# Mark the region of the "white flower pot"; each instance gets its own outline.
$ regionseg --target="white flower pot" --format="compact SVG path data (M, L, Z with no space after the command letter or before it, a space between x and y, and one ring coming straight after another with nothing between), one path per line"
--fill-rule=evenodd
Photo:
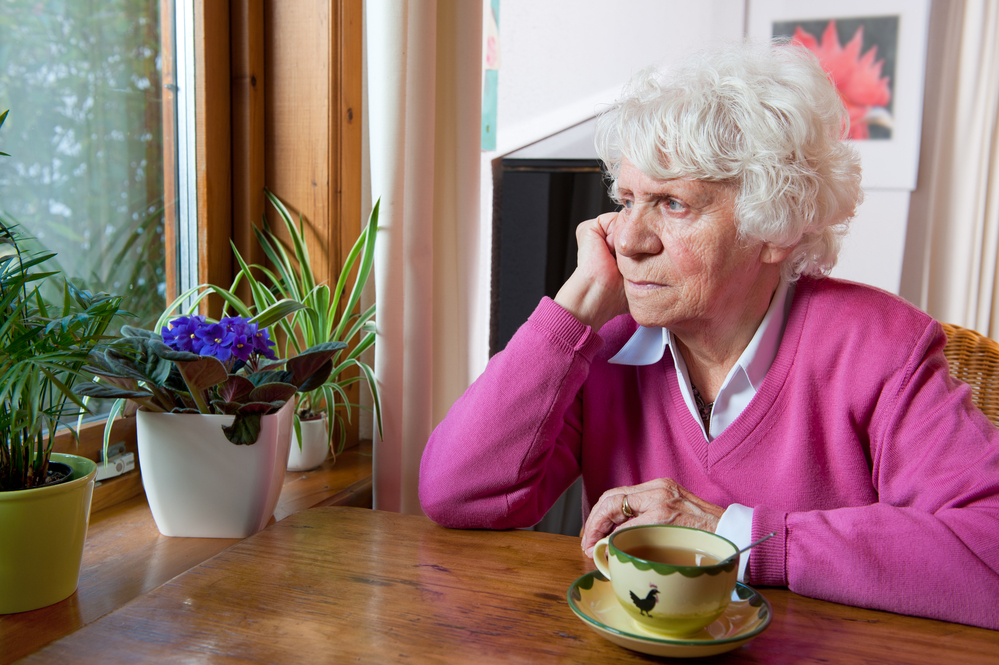
M306 471L314 469L321 465L327 458L329 451L325 413L321 419L306 420L300 421L302 437L301 447L299 445L298 438L293 428L288 460L288 471Z
M227 441L221 427L231 424L234 416L137 412L137 438L142 479L148 503L159 531L166 536L223 538L244 538L264 528L272 516L283 485L292 433L294 400L290 400L279 412L262 417L259 439L253 445L237 445Z

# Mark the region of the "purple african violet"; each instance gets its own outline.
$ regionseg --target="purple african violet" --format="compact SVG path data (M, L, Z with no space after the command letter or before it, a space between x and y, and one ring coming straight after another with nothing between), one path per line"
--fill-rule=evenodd
M174 350L185 351L195 353L199 353L203 343L197 336L196 332L200 326L207 325L205 316L201 315L183 316L174 319L161 329L161 334L164 342Z
M196 353L203 356L211 356L224 363L234 358L247 363L254 353L273 360L276 356L271 348L275 343L270 340L268 329L259 328L257 324L242 317L226 317L215 323L207 321L203 315L177 317L161 329L162 341L173 350Z

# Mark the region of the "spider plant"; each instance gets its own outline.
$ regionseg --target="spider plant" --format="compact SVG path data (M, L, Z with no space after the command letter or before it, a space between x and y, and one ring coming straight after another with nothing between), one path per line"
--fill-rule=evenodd
M266 197L279 215L291 244L284 243L263 218L263 229L255 228L256 237L272 267L248 265L233 247L241 269L233 285L233 291L241 279L246 279L258 309L280 299L298 301L305 306L275 325L285 334L279 357L290 357L314 345L328 342L343 343L343 348L334 358L334 369L329 378L321 387L300 397L295 426L301 443L300 420L319 418L325 411L328 421L328 444L332 444L334 428L339 434L336 454L342 451L347 438L343 418L336 410L341 405L349 423L353 408L362 406L349 400L346 389L354 383L363 382L371 392L376 423L381 433L381 417L379 396L373 370L360 357L375 344L374 304L363 311L358 310L362 292L372 270L380 201L376 201L368 220L347 257L334 287L317 280L304 236L304 219L300 214L297 226L284 203L270 191L265 191ZM358 369L358 376L348 376L350 368ZM254 277L255 270L264 276L259 280ZM352 283L350 275L356 266L357 271Z
M233 250L240 269L229 289L208 285L200 285L179 296L167 309L161 323L185 301L191 311L203 299L213 293L224 300L223 316L260 317L262 313L280 311L289 314L277 320L271 315L272 326L283 340L277 352L278 358L291 359L318 345L336 344L337 350L333 357L333 369L327 380L312 391L300 393L294 426L301 446L301 421L327 416L327 444L331 449L334 430L339 434L335 454L341 453L346 442L345 422L336 407L342 407L349 423L354 409L362 406L349 400L347 388L354 383L363 382L371 392L377 426L381 433L380 402L373 370L361 359L361 355L375 344L374 305L358 313L362 290L372 270L379 207L376 203L366 224L347 257L335 285L331 287L317 280L304 238L304 219L300 214L297 226L286 206L271 192L265 191L268 201L274 206L290 239L287 245L271 228L265 216L262 229L255 228L256 237L272 267L247 263L233 243ZM234 293L244 280L249 289L253 303L247 305ZM348 376L350 368L357 368L358 376ZM350 275L356 266L357 272L352 284Z

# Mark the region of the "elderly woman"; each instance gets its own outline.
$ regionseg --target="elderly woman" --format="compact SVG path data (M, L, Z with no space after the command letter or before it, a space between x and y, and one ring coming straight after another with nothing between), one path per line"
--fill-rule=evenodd
M534 525L578 476L583 475L584 551L621 524L671 523L716 532L743 546L773 531L777 535L751 551L740 574L750 584L780 586L821 599L999 629L999 433L971 403L969 387L952 381L942 352L946 339L938 322L898 298L872 288L824 277L836 260L840 240L860 198L859 159L842 140L849 121L834 89L815 60L801 48L747 44L695 57L670 75L648 70L631 83L624 97L599 118L597 143L621 209L578 226L578 267L553 300L545 299L434 432L422 459L420 492L423 508L438 524L460 528L513 528Z

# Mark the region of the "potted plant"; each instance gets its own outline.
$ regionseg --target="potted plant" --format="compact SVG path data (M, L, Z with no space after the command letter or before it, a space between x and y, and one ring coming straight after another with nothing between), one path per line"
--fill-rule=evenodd
M97 467L94 462L82 457L51 452L55 435L60 425L77 434L66 421L79 414L85 405L71 392L90 351L103 339L105 330L119 310L121 297L82 291L56 273L37 270L55 253L43 251L29 253L21 248L26 238L19 231L0 222L0 535L0 613L22 612L59 602L73 593L77 587ZM47 287L62 290L62 304L53 306L44 293ZM0 114L0 127L8 114Z
M344 355L335 359L336 365L330 377L321 388L305 394L299 399L296 422L299 451L293 446L289 467L304 470L322 464L327 449L331 450L334 428L339 435L335 455L343 451L346 429L337 407L342 406L349 422L353 407L361 407L349 400L345 389L354 382L363 382L371 393L376 425L382 428L379 395L372 368L361 359L362 354L375 344L374 305L359 313L354 313L372 269L380 201L376 201L366 225L348 255L335 287L316 282L308 249L303 238L303 221L300 215L297 228L284 204L268 190L266 195L279 214L291 242L292 255L264 220L264 230L255 229L258 241L277 272L267 272L271 288L283 297L300 301L305 306L280 323L286 342L285 355L290 355L290 346L297 352L299 348L327 341L345 343ZM357 272L347 294L348 279L356 264ZM358 376L347 376L347 370L352 367L358 370ZM307 440L304 427L318 433ZM322 451L308 455L309 450ZM313 442L318 438L322 447ZM312 441L307 449L306 440Z
M157 527L166 536L243 538L263 528L271 517L281 491L290 442L294 396L322 385L333 370L332 358L339 345L317 344L291 359L276 360L266 325L286 315L299 305L281 300L252 319L236 316L213 321L202 315L180 316L166 322L157 333L123 325L120 338L91 354L88 369L101 381L77 388L78 395L116 399L111 413L136 413L137 438L144 490Z
M376 337L373 319L375 309L373 305L361 312L356 311L373 265L379 206L376 202L366 224L346 258L336 284L332 287L317 280L304 238L304 221L300 215L296 226L286 206L271 192L265 191L267 198L277 211L290 242L287 246L263 219L263 229L255 228L256 236L271 266L247 265L237 250L233 248L241 269L228 293L219 293L238 311L242 304L231 294L242 280L246 280L256 309L263 310L282 301L301 303L301 307L275 324L282 333L283 343L278 356L292 357L311 346L326 343L338 344L339 349L333 356L334 368L324 384L300 395L295 416L293 441L289 455L288 470L303 471L318 467L332 450L335 455L342 452L346 438L346 430L342 415L336 410L341 407L349 422L354 407L361 407L349 400L346 390L353 383L363 382L371 393L377 427L381 428L379 395L372 368L361 359L362 354L374 345ZM332 445L334 432L338 433L338 444L334 452ZM358 376L348 376L350 368L357 368ZM358 270L351 283L351 272ZM255 271L262 276L258 281Z

